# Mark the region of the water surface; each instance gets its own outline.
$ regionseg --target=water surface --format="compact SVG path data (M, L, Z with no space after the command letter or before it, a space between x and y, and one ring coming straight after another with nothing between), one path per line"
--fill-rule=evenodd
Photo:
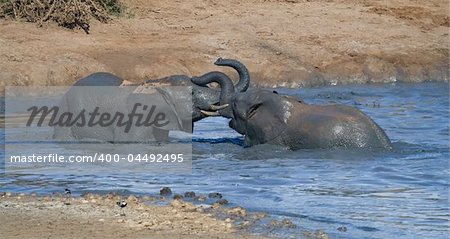
M299 226L295 229L270 230L263 228L252 228L256 232L296 238L302 235L302 230L324 229L333 238L447 238L450 233L449 186L449 83L340 86L310 89L277 89L279 93L298 96L308 103L322 104L341 103L357 107L374 119L386 132L391 139L395 149L391 152L381 152L362 150L303 150L292 152L279 147L264 145L248 148L242 148L242 137L227 127L227 120L220 118L209 118L195 124L193 149L193 174L147 174L119 175L114 172L104 172L81 176L61 174L46 175L32 174L1 174L0 179L1 191L51 193L68 187L79 194L89 191L102 192L122 190L127 193L146 194L156 194L162 186L168 186L178 193L192 190L198 193L220 192L231 202L231 206L240 205L250 210L268 212L275 218L289 218ZM342 232L336 229L344 225L348 231Z

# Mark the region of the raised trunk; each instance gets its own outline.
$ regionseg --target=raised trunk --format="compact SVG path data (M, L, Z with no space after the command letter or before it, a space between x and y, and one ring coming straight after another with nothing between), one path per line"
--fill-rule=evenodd
M248 88L250 84L250 76L247 68L240 62L236 60L230 59L226 59L218 58L214 64L220 66L228 66L233 68L238 72L239 76L239 80L237 84L235 86L236 92L245 92Z
M220 105L229 104L235 92L235 88L230 78L225 74L221 72L214 71L205 74L199 77L195 77L191 79L193 83L201 86L205 86L210 83L215 82L219 84L221 88L220 99ZM231 107L226 107L226 108L219 110L220 115L230 118L232 117ZM212 110L210 109L203 109L206 110Z

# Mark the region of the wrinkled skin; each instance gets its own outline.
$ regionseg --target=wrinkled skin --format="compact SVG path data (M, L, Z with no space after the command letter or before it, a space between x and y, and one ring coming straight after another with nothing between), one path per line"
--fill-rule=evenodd
M245 145L250 146L260 144L270 144L286 146L292 150L318 148L333 148L337 147L352 148L371 148L392 149L391 142L385 133L373 120L356 108L343 105L309 105L296 98L290 96L280 95L272 91L260 89L252 89L245 92L234 93L232 83L228 82L223 85L224 89L220 104L229 104L228 108L219 110L220 115L231 119L229 126L239 133L245 135ZM193 79L194 83L205 84L201 79Z
M99 72L88 76L76 82L74 86L112 86L113 94L110 87L104 94L100 94L95 88L86 87L82 90L77 90L76 87L72 87L65 95L61 104L61 108L62 112L68 112L77 113L84 109L92 111L95 106L100 107L106 111L111 112L119 111L127 113L138 98L142 103L142 97L145 97L145 101L152 105L158 105L162 106L158 110L164 113L173 119L169 125L161 128L148 127L148 129L136 128L132 128L131 132L125 134L114 127L97 127L91 128L69 127L55 127L54 138L75 138L79 139L86 138L90 138L99 139L107 141L117 141L121 140L132 141L152 141L156 140L158 141L167 139L169 130L180 130L192 133L193 123L209 115L202 114L200 110L219 103L220 91L204 86L200 86L193 84L188 76L180 75L176 75L156 80L149 80L141 84L133 84L126 87L121 87L125 81L115 75L108 73ZM240 77L239 82L236 84L236 88L241 91L247 90L249 83L249 77L247 69L240 62L233 60L219 58L214 64L221 66L230 66L237 70ZM210 72L198 78L214 79L217 81L224 79L231 81L226 75L220 72ZM136 88L142 86L148 87L155 90L144 94L133 92ZM193 90L175 91L170 88L172 86L184 86Z
M109 112L112 118L117 111L126 116L131 112L136 103L143 105L153 106L157 107L156 112L164 114L166 125L158 127L151 126L147 127L141 126L132 126L128 132L125 131L125 127L118 127L116 123L106 126L97 125L80 127L76 125L70 127L66 126L55 126L54 134L54 138L66 140L79 139L97 139L110 142L136 142L163 141L167 139L170 130L180 130L188 132L192 131L191 116L191 112L182 108L176 96L177 92L173 92L170 88L165 88L149 89L150 93L134 92L138 86L116 87L72 87L64 96L61 103L58 118L60 118L62 113L69 112L76 115L83 111L89 113L93 112L96 107L100 109L99 113ZM148 111L144 111L140 107L136 112L147 116Z
M159 79L146 81L145 83L149 85L153 85L157 86L161 84L167 84L171 86L192 86L192 122L198 121L208 116L208 115L201 113L201 110L210 108L210 105L215 105L219 104L220 91L207 87L206 84L201 86L193 83L190 77L183 75L175 75ZM220 66L228 66L233 68L239 73L239 80L235 86L236 92L244 92L248 89L250 82L250 77L247 68L243 64L236 60L219 58L213 64ZM211 79L217 80L222 78L222 76L217 76L223 73L213 71L198 77L192 77L201 79L204 81L211 81ZM185 96L187 100L190 97Z

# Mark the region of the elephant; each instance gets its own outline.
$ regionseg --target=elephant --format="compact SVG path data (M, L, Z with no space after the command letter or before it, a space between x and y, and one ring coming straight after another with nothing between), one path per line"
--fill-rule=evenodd
M229 126L240 134L245 135L244 145L249 146L261 144L271 144L284 146L292 150L322 148L359 148L392 149L391 141L383 130L368 116L356 108L340 104L328 105L317 105L307 104L302 100L292 96L282 95L272 90L254 88L244 92L235 92L233 84L228 80L221 80L220 84L222 89L220 100L221 110L212 111L210 107L202 110L204 114L213 115L220 115L230 119ZM192 81L202 87L211 82L218 82L210 76L205 78L193 78Z
M154 80L148 80L140 84L132 84L110 73L98 72L81 79L74 84L63 97L60 107L60 114L64 112L70 112L77 116L83 110L90 112L94 111L96 106L107 112L122 112L127 116L136 104L142 105L147 104L158 106L157 113L163 113L167 118L169 123L163 126L155 127L131 127L127 130L113 125L106 127L98 125L91 127L79 127L75 124L68 127L55 126L53 138L58 139L77 139L90 138L103 140L111 142L124 141L162 141L167 139L170 130L179 130L192 133L193 123L208 116L202 113L201 109L208 107L219 109L215 105L219 103L220 90L212 89L206 86L199 86L191 82L190 77L183 75L176 75ZM247 68L243 64L236 60L220 58L214 63L219 66L230 66L238 72L240 78L235 88L240 91L247 90L250 80ZM201 76L198 78L212 78L220 82L231 82L230 78L222 72L212 71ZM133 113L146 113L142 110L137 110Z

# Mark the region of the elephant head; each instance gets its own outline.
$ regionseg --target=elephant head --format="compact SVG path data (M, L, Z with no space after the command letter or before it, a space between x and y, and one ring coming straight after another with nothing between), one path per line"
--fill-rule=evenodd
M213 81L219 83L223 89L220 98L220 105L211 106L202 113L213 115L217 114L231 119L229 126L241 134L245 135L245 144L249 146L267 143L285 146L294 150L304 148L331 148L335 147L354 148L374 148L391 149L392 145L385 132L368 116L356 108L343 105L310 105L294 97L279 94L275 91L260 89L252 89L245 92L235 92L233 84L228 80L224 79L220 81L213 79L201 78L194 78L193 82L200 85L204 85Z
M211 115L200 112L203 109L209 109L209 105L215 105L219 104L220 90L212 89L204 85L194 84L189 76L183 75L173 75L165 78L154 80L148 80L143 84L157 85L163 83L173 86L188 86L192 87L192 95L187 95L189 93L186 91L186 95L181 95L179 97L186 99L192 98L192 107L188 107L192 110L192 121L193 123ZM218 58L214 64L220 66L229 66L236 70L239 75L239 79L235 86L237 92L244 92L248 89L250 82L250 77L247 68L239 61L231 59ZM221 81L220 79L229 77L220 72L214 71L197 77L192 77L201 81ZM186 106L191 103L186 101Z
M243 92L236 92L234 87L231 81L226 79L218 80L210 78L192 78L193 82L200 85L205 85L211 82L216 82L221 86L222 92L220 96L220 105L213 105L201 111L203 114L212 115L220 115L230 119L229 126L239 133L245 135L246 145L262 144L274 139L281 134L286 127L286 110L289 106L289 101L294 100L293 98L279 95L275 92L267 90L253 89Z

